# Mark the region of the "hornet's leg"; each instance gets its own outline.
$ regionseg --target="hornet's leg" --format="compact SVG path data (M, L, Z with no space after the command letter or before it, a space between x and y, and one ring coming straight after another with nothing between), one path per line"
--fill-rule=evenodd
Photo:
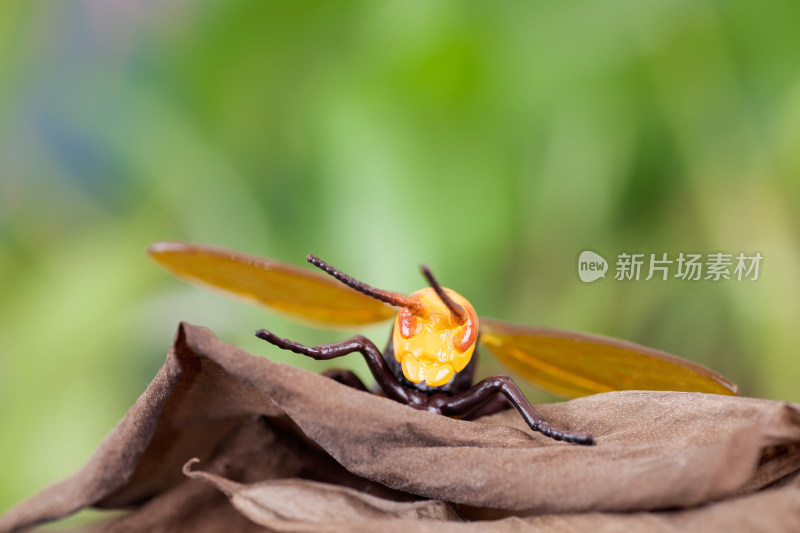
M322 373L323 375L340 383L361 391L370 392L361 380L360 380L356 374L349 370L341 369L330 369Z
M280 348L311 357L317 360L328 360L355 352L360 352L364 357L373 375L381 388L389 398L404 404L415 403L409 391L403 387L388 367L380 352L371 341L360 335L351 338L339 343L310 347L279 337L266 329L256 330L256 336Z
M496 395L487 400L487 402L461 418L465 420L472 420L491 415L501 411L506 410L512 407L507 398L502 395Z
M442 414L449 416L467 415L500 393L518 410L529 427L551 438L572 443L587 445L595 444L593 437L588 434L577 434L556 429L551 426L533 407L518 388L508 376L496 376L485 379L466 391L448 398L443 398L439 407Z

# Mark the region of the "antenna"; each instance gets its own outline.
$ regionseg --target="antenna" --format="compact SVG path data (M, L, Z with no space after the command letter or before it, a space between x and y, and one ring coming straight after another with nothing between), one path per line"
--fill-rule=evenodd
M308 262L322 270L344 284L366 295L394 306L407 308L414 314L420 317L427 316L427 310L425 306L417 300L404 295L375 288L357 280L345 274L326 262L313 255L309 254L306 258Z
M429 268L424 264L419 267L429 284L434 290L441 300L449 309L452 317L457 324L461 325L466 322L468 317L467 312L448 295L446 294L444 290L435 278Z

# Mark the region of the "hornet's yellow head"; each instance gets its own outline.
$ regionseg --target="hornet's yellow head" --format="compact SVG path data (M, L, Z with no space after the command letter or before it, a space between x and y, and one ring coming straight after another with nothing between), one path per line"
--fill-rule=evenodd
M454 291L442 288L446 295L462 309L461 315L452 312L432 287L428 287L414 293L409 297L421 304L416 312L408 307L402 307L395 322L393 333L393 343L395 358L400 362L403 374L409 380L416 383L425 381L428 386L440 386L445 384L468 364L474 351L477 336L478 322L474 309L466 299Z
M440 285L426 266L422 265L421 270L430 286L408 296L375 288L354 279L313 255L309 255L306 260L346 285L366 295L400 308L393 331L393 345L395 358L400 364L405 378L414 383L425 382L427 386L436 387L444 385L468 364L474 351L478 329L478 321L474 309L464 297Z

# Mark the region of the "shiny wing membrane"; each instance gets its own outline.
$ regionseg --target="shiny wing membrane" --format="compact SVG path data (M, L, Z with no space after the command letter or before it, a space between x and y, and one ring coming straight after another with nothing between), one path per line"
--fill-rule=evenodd
M362 294L325 275L275 260L258 257L214 246L176 242L159 242L148 247L148 253L159 265L178 278L207 288L216 289L229 296L264 306L301 319L325 326L355 326L382 321L394 316L396 312L391 306Z
M738 387L719 374L703 366L660 351L624 341L596 335L547 328L519 326L488 318L480 318L480 340L498 360L536 386L562 397L569 398L616 390L662 390L700 392L733 395L738 395Z

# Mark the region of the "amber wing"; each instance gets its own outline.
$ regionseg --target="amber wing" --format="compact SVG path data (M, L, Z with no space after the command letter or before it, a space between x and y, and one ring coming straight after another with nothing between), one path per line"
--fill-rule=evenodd
M216 289L227 295L252 303L259 304L303 320L326 326L355 326L377 322L393 317L396 312L391 306L357 292L327 276L289 264L214 246L179 242L159 242L148 247L148 254L160 265L178 278L207 288Z
M590 334L548 328L519 326L488 318L480 318L480 341L496 358L516 373L537 386L562 397L570 398L617 390L660 390L683 391L738 395L738 387L721 375L701 365L664 352L621 340Z

